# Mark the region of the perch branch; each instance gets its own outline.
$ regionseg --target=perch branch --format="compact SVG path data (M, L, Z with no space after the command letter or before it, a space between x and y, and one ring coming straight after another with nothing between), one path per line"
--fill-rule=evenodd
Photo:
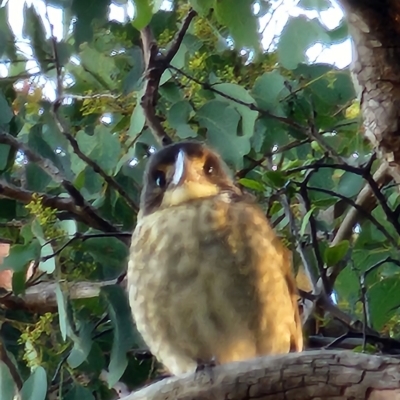
M400 394L400 361L396 358L356 353L349 351L305 351L305 352L274 356L267 356L249 360L221 365L213 368L213 380L209 375L198 373L169 378L153 384L127 396L122 400L164 400L172 398L176 400L213 399L252 399L259 398L273 400L292 400L299 399L303 400L330 399L396 399Z

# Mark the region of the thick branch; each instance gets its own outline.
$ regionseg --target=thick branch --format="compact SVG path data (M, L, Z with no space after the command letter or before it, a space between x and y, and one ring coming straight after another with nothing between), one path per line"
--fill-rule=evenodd
M203 399L238 399L299 400L347 399L358 400L382 400L396 399L400 394L400 359L349 352L325 351L308 351L306 352L275 356L268 356L241 362L227 364L213 368L211 374L204 373L190 374L163 380L123 398L123 400L164 400L169 399L180 400Z
M384 159L393 167L390 171L396 181L400 183L400 48L399 44L400 36L400 27L399 23L400 5L399 0L339 0L345 9L350 31L354 44L353 61L352 66L353 78L360 93L364 127L364 135Z
M7 306L14 305L31 309L40 310L50 310L57 311L58 309L56 295L56 282L42 282L27 288L24 295L18 297L10 294L1 299L0 297L0 303L6 303ZM71 300L92 298L100 296L99 295L101 287L117 284L115 278L114 280L98 282L73 282L68 284L68 293Z

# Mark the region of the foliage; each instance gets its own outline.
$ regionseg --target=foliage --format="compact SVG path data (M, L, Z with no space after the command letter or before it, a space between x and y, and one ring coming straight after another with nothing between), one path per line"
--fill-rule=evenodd
M32 58L23 53L7 21L7 2L0 10L0 63L7 67L7 75L0 79L0 237L14 243L0 269L13 269L13 294L22 294L38 281L56 281L56 305L46 311L9 305L9 294L1 299L1 343L8 362L0 361L0 390L4 400L11 398L15 370L23 383L22 399L44 399L46 390L67 399L112 399L116 395L112 388L122 382L131 390L141 386L159 372L133 327L126 295L118 283L101 289L99 298L73 298L69 283L79 281L97 282L117 279L125 272L128 240L121 232L130 232L135 226L143 169L150 153L161 146L149 126L141 101L147 85L140 30L149 24L163 54L170 50L191 6L198 11L161 80L157 99L156 116L173 141L195 138L206 141L221 154L243 186L254 193L284 241L294 252L296 271L302 262L316 278L326 266L337 271L337 279L331 281L341 309L362 319L361 292L368 305L369 326L386 334L398 335L399 277L396 249L400 231L395 223L399 204L394 187L374 188L383 195L379 204L371 213L365 211L352 235L330 246L360 190L379 165L371 162L371 150L360 136L359 108L348 71L324 64L309 64L304 52L317 41L327 45L348 38L346 28L329 32L317 18L291 17L273 46L266 51L260 48L259 18L271 15L277 2L237 0L234 8L230 0L172 1L165 8L162 1L135 0L136 18L122 23L108 20L109 0L98 0L94 8L88 0L49 0L47 5L62 8L64 36L57 42L46 15L39 15L33 6L24 9L24 35L31 45L38 72L28 71ZM329 0L300 0L303 9L327 10L331 5ZM25 283L27 270L33 261L37 272ZM49 81L56 89L56 101L49 90Z

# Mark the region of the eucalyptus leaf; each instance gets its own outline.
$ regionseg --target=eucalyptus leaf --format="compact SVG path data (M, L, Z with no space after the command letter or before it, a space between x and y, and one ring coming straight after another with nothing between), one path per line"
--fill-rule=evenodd
M107 377L108 384L111 388L120 379L128 363L126 355L127 351L132 347L134 335L131 312L126 294L121 287L117 285L101 287L101 294L108 305L108 311L114 330L114 338L111 351L110 362L108 369L109 373Z
M46 372L44 368L40 366L37 366L28 379L23 385L21 392L21 400L45 400L47 391L47 381Z

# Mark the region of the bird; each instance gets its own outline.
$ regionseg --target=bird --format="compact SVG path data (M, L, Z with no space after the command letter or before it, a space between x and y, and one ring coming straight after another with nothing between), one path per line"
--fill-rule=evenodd
M266 355L303 351L303 337L298 305L298 296L289 253L275 233L262 210L251 196L236 184L227 166L217 152L199 141L183 141L166 146L150 155L145 169L137 223L132 235L127 272L127 286L129 301L136 327L150 351L171 374L178 375L197 371L200 364L223 364Z

